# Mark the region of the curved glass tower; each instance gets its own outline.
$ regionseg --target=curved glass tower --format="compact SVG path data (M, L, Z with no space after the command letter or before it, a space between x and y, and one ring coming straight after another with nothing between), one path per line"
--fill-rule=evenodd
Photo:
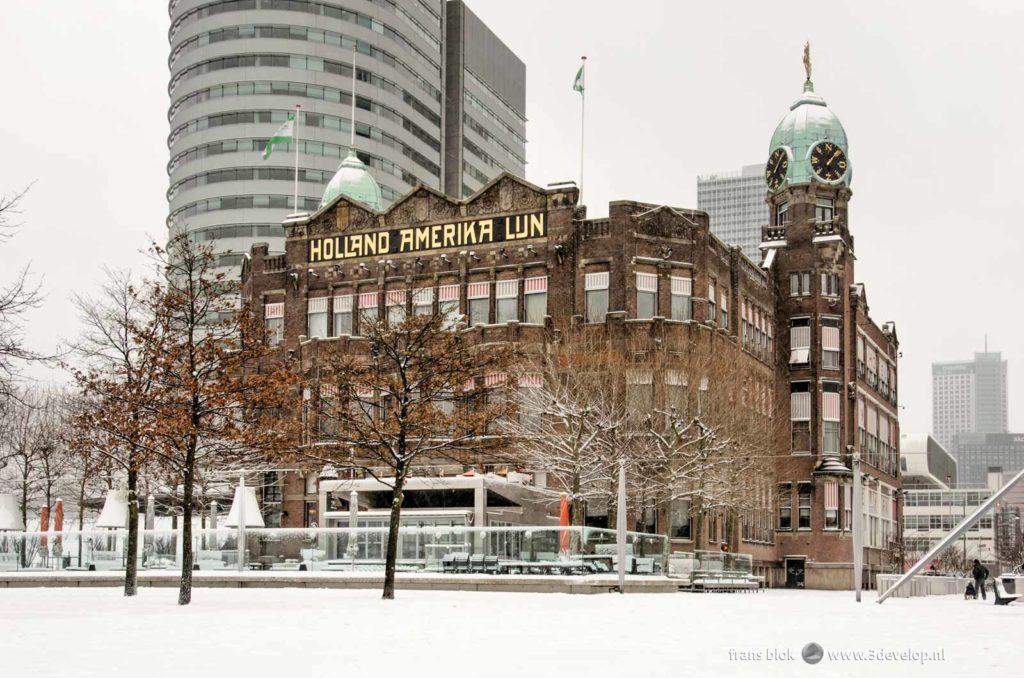
M384 207L419 183L444 190L443 148L445 143L445 0L170 0L169 114L169 228L172 235L189 231L197 242L212 244L222 266L237 266L253 242L269 242L271 252L283 252L282 219L291 212L317 210L326 187L350 152L353 46L356 50L355 123L356 154L378 182ZM267 140L281 125L297 104L301 106L298 130L299 205L293 205L294 148L276 144L268 160L261 157ZM512 161L489 170L490 177L505 169L522 174L523 164Z

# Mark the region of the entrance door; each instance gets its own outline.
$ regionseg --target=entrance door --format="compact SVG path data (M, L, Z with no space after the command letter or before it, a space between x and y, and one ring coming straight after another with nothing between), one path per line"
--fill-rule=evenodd
M786 559L785 563L786 567L786 588L804 588L805 563L804 559Z

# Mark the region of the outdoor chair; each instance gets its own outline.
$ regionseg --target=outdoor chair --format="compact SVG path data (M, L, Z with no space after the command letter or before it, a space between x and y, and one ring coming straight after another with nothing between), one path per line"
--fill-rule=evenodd
M497 574L499 567L499 560L497 556L485 556L483 560L483 572L490 574Z
M441 560L443 573L451 573L455 571L455 554L452 553L448 553L443 556Z
M655 558L636 558L635 563L635 574L648 574L653 575L655 572Z
M469 567L469 571L474 573L477 572L484 572L484 555L480 554L475 554L470 557Z
M454 558L453 565L453 572L463 572L468 573L470 570L470 558L469 554L463 553L453 554Z

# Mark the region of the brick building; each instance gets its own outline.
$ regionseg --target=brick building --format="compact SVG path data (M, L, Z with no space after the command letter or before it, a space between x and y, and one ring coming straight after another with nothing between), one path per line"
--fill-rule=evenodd
M897 339L892 324L880 327L870 319L863 286L855 283L853 245L847 219L850 174L845 132L809 82L773 137L766 173L771 224L763 228L763 262L755 263L711 234L705 212L632 201L611 202L608 218L588 219L575 186L557 185L544 189L506 173L465 200L455 200L421 185L381 213L342 194L314 213L294 215L285 221L286 254L271 257L265 245L256 245L243 269L244 297L287 351L310 367L320 350L357 350L361 313L395 318L427 307L449 316L480 341L541 345L568 329L585 331L634 354L639 341L645 347L632 386L643 386L652 404L663 405L680 372L682 356L698 347L725 356L745 385L736 400L748 406L748 383L764 396L765 416L788 421L786 440L766 439L764 454L773 461L760 509L702 522L673 534L673 549L729 547L750 554L775 585L850 588L852 566L850 464L855 451L863 458L866 583L884 566L898 530L899 479L896 392ZM285 478L282 505L291 526L315 519L315 479Z

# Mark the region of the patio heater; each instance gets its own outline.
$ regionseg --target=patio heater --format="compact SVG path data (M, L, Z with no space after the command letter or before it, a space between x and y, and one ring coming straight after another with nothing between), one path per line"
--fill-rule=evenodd
M234 498L224 525L226 528L237 528L238 549L237 568L240 572L246 565L246 542L245 529L249 527L264 528L265 524L256 497L256 487L246 487L244 476L240 476L238 485L235 490Z

